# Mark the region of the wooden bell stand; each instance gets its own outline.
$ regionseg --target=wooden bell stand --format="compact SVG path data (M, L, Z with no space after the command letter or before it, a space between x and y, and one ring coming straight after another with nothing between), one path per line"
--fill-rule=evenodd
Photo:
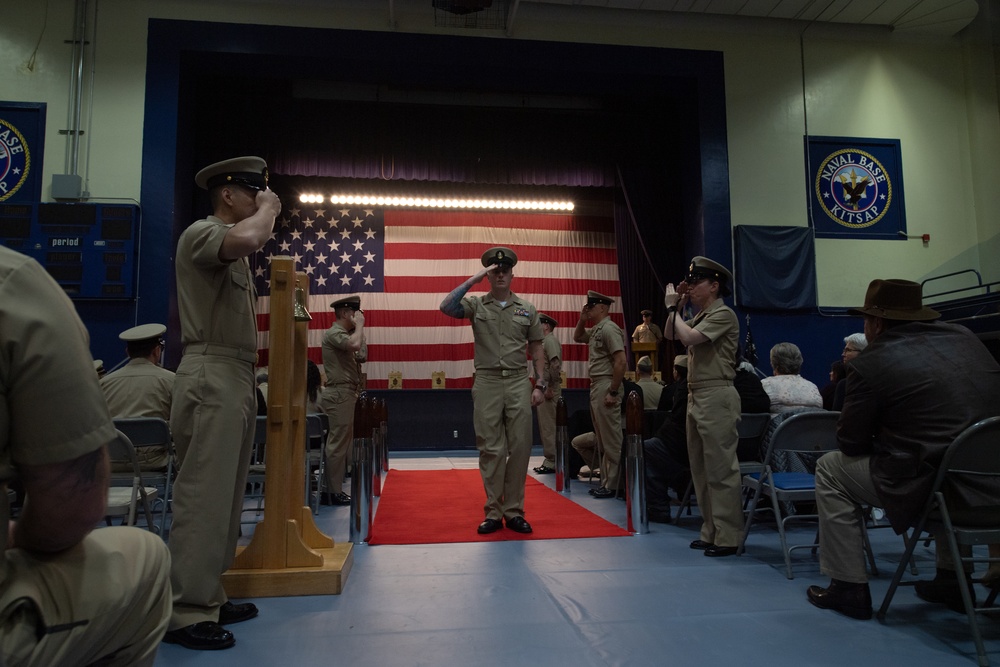
M232 568L223 574L222 581L228 596L236 598L332 594L341 594L353 561L352 543L336 543L316 527L310 508L304 504L305 437L306 363L308 322L294 322L295 287L300 286L308 295L308 276L304 273L295 274L293 258L280 256L271 260L271 300L267 440L265 456L265 513L247 546L239 548Z

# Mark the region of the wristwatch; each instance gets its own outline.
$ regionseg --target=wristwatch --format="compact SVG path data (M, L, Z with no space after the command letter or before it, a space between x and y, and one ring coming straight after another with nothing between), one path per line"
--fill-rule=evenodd
M540 390L543 392L547 391L548 385L545 381L539 381L535 383L535 388Z
M608 392L610 396L617 397L619 392L616 388L616 390L609 390Z

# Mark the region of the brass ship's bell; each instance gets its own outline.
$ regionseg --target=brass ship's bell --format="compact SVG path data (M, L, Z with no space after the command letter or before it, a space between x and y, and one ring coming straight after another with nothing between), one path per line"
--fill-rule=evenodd
M293 309L294 317L294 321L299 322L307 322L312 320L312 316L308 311L305 305L305 292L302 287L296 286L294 292L294 305Z

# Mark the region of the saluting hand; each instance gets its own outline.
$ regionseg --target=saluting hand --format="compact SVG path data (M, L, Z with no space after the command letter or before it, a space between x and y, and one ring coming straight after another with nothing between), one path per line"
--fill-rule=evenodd
M665 290L664 305L669 309L677 306L681 296L675 289L673 283L667 283Z
M263 211L270 216L275 218L280 214L281 208L280 198L271 190L268 188L264 190L258 191L255 200L258 211Z

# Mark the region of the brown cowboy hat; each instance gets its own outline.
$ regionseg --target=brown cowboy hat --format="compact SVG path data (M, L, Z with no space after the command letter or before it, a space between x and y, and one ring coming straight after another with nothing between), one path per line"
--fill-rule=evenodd
M876 279L871 282L867 290L864 307L847 310L848 314L856 316L868 315L893 320L918 321L927 321L936 319L941 316L937 311L922 304L922 289L920 284L911 281L898 279Z

